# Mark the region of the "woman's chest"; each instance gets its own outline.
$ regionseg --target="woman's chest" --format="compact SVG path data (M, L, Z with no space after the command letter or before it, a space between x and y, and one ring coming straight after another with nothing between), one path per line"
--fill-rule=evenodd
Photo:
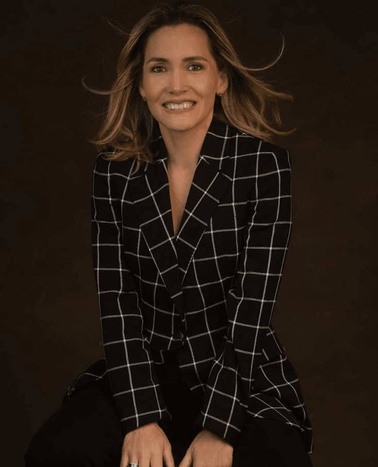
M168 178L170 202L174 235L176 237L179 231L184 212L189 194L195 171L195 168L189 168L185 169L179 168L169 167L167 174Z
M188 173L187 177L173 177L169 184L160 190L154 200L150 199L148 205L150 209L148 216L148 222L143 222L144 215L141 211L141 205L137 202L128 202L123 204L122 232L124 251L133 263L153 256L157 249L169 249L168 245L174 245L179 260L185 258L186 263L188 259L204 261L219 261L234 265L243 247L245 240L245 235L254 212L255 200L250 199L251 183L230 182L227 189L222 193L221 199L215 199L210 192L192 183L192 178ZM208 212L208 200L211 195L212 203ZM172 224L175 239L171 238ZM162 253L161 257L168 256Z

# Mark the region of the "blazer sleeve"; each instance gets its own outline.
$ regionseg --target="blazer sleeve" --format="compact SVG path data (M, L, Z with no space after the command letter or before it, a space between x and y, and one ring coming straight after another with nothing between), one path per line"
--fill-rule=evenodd
M234 446L237 440L243 425L250 395L253 391L253 384L262 353L263 342L269 326L281 276L291 229L291 206L290 165L288 153L282 149L263 142L256 159L256 172L250 198L253 207L248 220L244 247L238 265L232 288L228 292L227 305L228 329L225 344L218 354L209 374L203 407L196 423L218 435Z
M103 342L108 374L118 414L125 433L145 424L169 417L160 390L154 370L154 365L149 352L148 344L143 337L143 318L133 275L127 266L123 249L122 234L122 204L127 187L127 174L112 173L112 166L121 163L106 161L101 154L97 157L93 177L92 204L92 241L93 257L100 311Z

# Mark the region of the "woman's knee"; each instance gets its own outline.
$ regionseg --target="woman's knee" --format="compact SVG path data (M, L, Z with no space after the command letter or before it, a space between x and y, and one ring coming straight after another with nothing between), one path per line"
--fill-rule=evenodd
M67 402L48 420L42 426L31 441L25 455L25 467L50 467L99 466L108 465L111 460L119 458L123 439L121 426L115 412L111 398L98 386L93 386L74 396Z

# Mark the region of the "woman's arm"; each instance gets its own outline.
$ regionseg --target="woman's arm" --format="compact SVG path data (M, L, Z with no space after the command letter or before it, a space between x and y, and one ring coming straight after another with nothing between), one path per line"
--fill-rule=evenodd
M154 370L154 365L149 353L148 345L143 336L143 320L133 276L125 261L122 238L122 202L126 202L126 195L129 173L120 173L117 167L118 162L106 161L101 154L97 158L93 178L92 213L92 229L93 257L99 301L104 348L110 382L119 416L125 433L168 416ZM130 173L134 165L130 164Z
M228 327L227 339L224 347L217 357L210 372L203 407L197 423L204 428L216 434L232 444L236 441L243 425L249 397L253 390L253 384L262 353L263 342L270 324L288 244L291 227L291 208L290 165L287 151L262 142L256 157L256 178L249 197L254 207L248 222L244 248L239 262L233 287L228 293L227 305Z

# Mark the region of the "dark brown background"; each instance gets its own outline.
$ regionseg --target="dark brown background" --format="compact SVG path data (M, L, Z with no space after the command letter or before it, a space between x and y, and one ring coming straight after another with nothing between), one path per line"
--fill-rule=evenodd
M278 142L290 149L293 168L294 224L290 251L276 309L275 324L302 381L303 390L315 429L314 467L377 466L375 401L377 308L374 301L377 282L377 120L378 38L373 10L367 1L355 2L352 9L343 2L262 0L253 2L200 0L220 17L245 63L258 66L272 58L279 48L281 31L288 45L280 62L265 75L280 89L294 92L295 102L284 107L286 122L298 128L294 135ZM96 127L96 116L104 102L84 90L80 81L85 74L89 85L107 87L112 80L116 58L124 39L113 32L103 17L115 18L128 29L154 2L117 0L45 1L13 1L2 6L1 25L1 120L2 130L0 156L1 184L2 297L1 316L1 424L6 433L1 438L0 463L10 467L22 466L22 455L32 434L58 405L69 381L101 353L98 313L91 264L89 206L91 173L95 150L88 142Z

